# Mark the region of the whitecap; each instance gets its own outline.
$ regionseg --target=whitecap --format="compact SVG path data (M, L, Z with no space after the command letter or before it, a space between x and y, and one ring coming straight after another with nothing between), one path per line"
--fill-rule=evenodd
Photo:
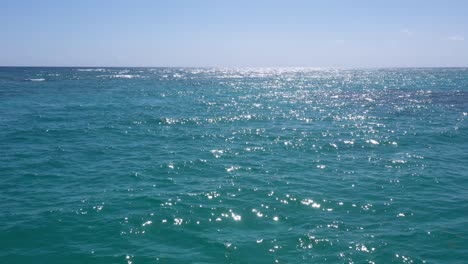
M122 74L116 74L118 75L113 75L110 77L117 78L122 78L129 79L139 77L139 75Z
M28 79L29 81L36 82L41 82L47 80L43 78L31 78L33 79Z
M141 76L139 75L123 74L117 74L113 75L100 75L96 77L101 78L117 78L128 79L137 78Z
M77 69L77 71L86 72L103 72L106 70L102 68L85 68L83 69Z

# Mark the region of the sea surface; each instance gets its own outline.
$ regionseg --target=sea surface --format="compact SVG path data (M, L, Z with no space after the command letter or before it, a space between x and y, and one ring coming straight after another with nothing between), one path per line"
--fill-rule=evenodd
M468 68L404 69L213 68L4 68L0 69L0 263L117 263L128 264L151 263L468 263Z

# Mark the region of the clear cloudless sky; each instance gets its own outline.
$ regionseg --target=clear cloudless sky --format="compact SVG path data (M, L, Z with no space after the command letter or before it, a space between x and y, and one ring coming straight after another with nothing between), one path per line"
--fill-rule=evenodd
M73 1L52 0L0 0L0 65L5 66L224 66L266 66L283 67L294 66L317 67L434 67L468 66L468 0L390 0L295 0L273 1L237 0L233 1L213 0L82 0Z

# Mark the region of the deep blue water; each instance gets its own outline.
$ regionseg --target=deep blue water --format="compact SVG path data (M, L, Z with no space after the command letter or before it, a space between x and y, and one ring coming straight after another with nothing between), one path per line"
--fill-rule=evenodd
M466 263L468 254L468 69L261 69L133 68L0 68L0 263L374 263Z

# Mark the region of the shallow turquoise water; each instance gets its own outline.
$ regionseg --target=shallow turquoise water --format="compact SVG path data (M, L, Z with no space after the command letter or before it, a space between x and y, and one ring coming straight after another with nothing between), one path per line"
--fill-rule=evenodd
M465 263L468 256L468 69L384 69L380 70L132 68L0 68L0 263L374 263Z

